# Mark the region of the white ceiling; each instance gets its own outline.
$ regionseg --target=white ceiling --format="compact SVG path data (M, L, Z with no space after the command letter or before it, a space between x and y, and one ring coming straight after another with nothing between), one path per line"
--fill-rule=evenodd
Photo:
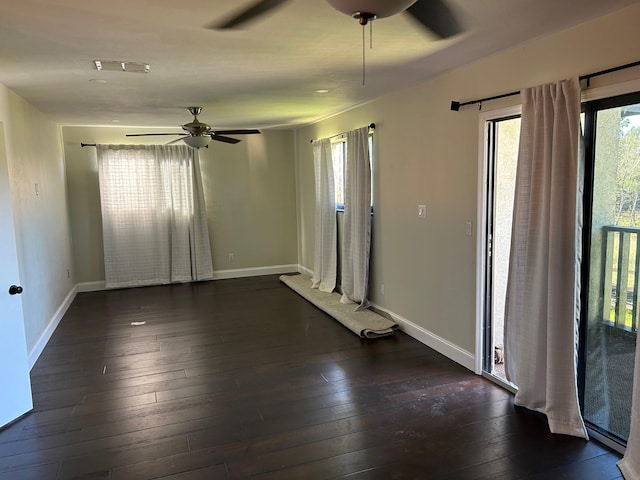
M205 107L200 119L217 128L279 127L309 123L391 92L423 81L442 72L537 37L566 28L633 4L636 0L452 0L448 2L466 28L466 34L440 41L403 14L373 22L373 49L366 48L366 85L362 85L362 27L353 19L334 10L324 0L293 0L240 30L215 31L204 27L217 20L223 20L253 0L0 0L0 83L10 88L58 123L80 125L111 125L164 126L183 124L192 118L184 108L193 105ZM96 71L95 59L150 63L150 74ZM320 89L329 89L329 94L315 93Z

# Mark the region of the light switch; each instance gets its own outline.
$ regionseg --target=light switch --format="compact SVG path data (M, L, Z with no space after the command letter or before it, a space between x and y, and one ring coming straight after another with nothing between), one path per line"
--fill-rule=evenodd
M466 222L465 229L465 235L471 237L472 235L472 222Z
M426 219L426 205L418 205L418 217L424 219Z

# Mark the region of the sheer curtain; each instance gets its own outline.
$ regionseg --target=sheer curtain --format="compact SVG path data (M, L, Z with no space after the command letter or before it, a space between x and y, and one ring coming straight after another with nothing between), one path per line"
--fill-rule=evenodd
M106 286L111 288L137 286L210 279L213 273L203 191L197 152L187 146L129 145L97 145L102 214Z
M580 85L577 77L570 80L528 89L522 92L523 107L516 184L505 318L505 365L507 378L519 387L514 403L546 414L552 432L588 438L578 405L576 370L577 351L576 268L578 234L576 230L577 218L580 135Z
M371 175L369 155L369 126L347 132L347 145L345 187L344 234L342 246L342 258L341 263L342 273L341 280L342 296L341 303L347 303L354 302L359 303L358 309L369 307L368 292L369 264L371 231Z
M316 201L315 224L314 270L312 278L312 287L324 292L331 292L335 289L337 272L337 232L334 177L331 144L329 139L320 139L315 142L313 148L315 176L315 197Z
M631 415L631 426L629 438L627 444L625 455L618 465L625 479L630 480L640 480L640 342L636 342L636 351L634 372L633 391Z

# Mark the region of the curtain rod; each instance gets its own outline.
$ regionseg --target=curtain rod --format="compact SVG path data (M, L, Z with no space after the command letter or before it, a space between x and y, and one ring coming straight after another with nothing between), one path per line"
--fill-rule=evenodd
M82 148L87 147L95 147L98 145L94 143L82 143L81 141L81 146ZM204 148L208 148L210 146L206 144Z
M518 95L521 91L516 91L490 97L463 102L455 101L451 101L451 105L450 107L451 111L458 111L461 107L473 104L479 104L479 108L481 108L483 102L494 100L511 96ZM592 73L580 76L579 80L587 80L587 88L589 85L589 80L594 77L611 73L637 66L640 66L640 61L633 62Z
M371 129L375 130L376 126L376 124L374 123L372 123L368 125L368 128ZM329 138L333 138L342 135L343 135L347 132L344 132L337 134ZM311 138L310 143L314 143L315 140Z

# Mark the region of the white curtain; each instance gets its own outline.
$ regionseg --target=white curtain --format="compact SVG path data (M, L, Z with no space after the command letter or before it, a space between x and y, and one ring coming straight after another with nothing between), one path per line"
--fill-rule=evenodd
M337 236L336 213L334 177L331 144L329 139L320 139L315 142L313 147L315 176L315 197L316 201L315 220L315 235L314 268L312 279L312 287L324 292L332 292L336 287L337 264Z
M505 365L507 378L518 386L515 404L547 414L551 432L588 438L578 403L576 367L577 357L576 267L578 234L576 230L580 152L580 85L577 77L569 80L524 90L521 95L523 102L507 292L505 318Z
M629 438L627 444L625 455L618 465L625 479L630 480L640 480L640 342L636 342L636 349L633 386L632 406L631 413L631 426Z
M341 277L342 303L359 302L358 310L369 306L368 293L369 264L371 229L371 175L369 155L369 127L364 127L347 133L347 146L345 184L344 237L343 235L341 263L342 273Z
M213 273L203 191L197 151L186 146L164 145L97 145L102 214L106 285L111 288L137 286L210 279Z

